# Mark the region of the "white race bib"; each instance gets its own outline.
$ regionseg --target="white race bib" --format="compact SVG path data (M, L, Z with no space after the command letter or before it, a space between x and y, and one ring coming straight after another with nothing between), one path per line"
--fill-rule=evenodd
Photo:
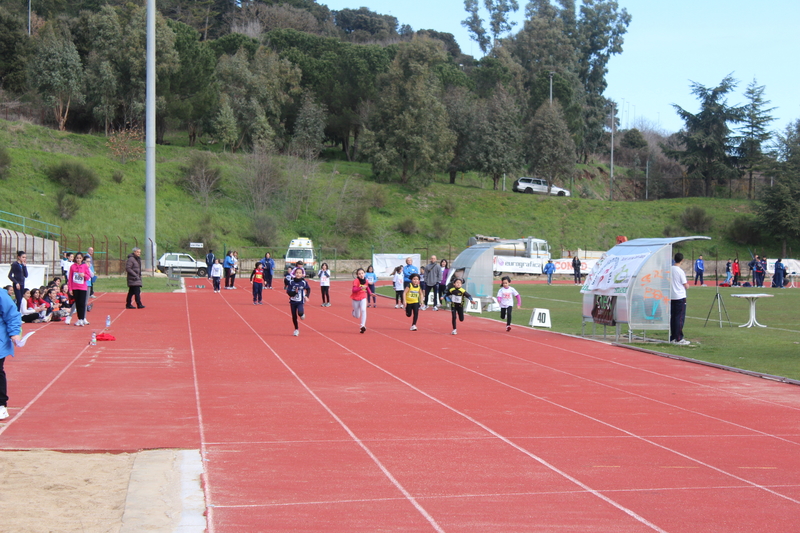
M85 284L85 278L83 273L77 271L73 273L73 283L80 284Z

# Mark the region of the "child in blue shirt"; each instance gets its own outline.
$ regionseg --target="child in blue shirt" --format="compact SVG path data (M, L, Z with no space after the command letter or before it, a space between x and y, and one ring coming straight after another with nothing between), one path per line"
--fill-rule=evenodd
M310 293L310 286L304 278L305 272L301 267L294 270L294 278L288 282L286 291L290 298L290 302L293 324L295 328L293 335L298 337L299 333L298 315L301 321L305 319L304 304Z

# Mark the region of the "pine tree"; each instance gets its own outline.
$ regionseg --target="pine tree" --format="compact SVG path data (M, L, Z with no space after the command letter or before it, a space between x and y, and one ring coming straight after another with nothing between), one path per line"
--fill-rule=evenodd
M764 169L767 158L762 147L771 139L772 135L767 129L768 125L775 119L770 114L775 108L764 109L771 102L764 98L765 87L757 85L755 78L744 92L748 102L743 108L743 124L738 130L742 137L737 153L739 160L739 167L748 174L748 198L753 199L753 174Z
M545 102L537 111L532 121L529 161L531 170L535 175L548 178L548 194L553 184L553 177L569 177L574 169L575 161L575 145L570 135L559 103L556 99L552 104Z
M784 135L778 136L778 159L768 171L774 179L773 185L764 189L758 204L758 215L764 232L781 241L783 250L782 256L786 257L787 245L787 240L800 238L800 119L788 126Z

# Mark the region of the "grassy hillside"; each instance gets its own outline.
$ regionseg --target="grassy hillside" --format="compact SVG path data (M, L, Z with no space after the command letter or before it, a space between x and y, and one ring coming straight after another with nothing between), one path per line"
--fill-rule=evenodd
M682 226L680 216L688 206L700 206L714 219L707 233L713 241L693 244L692 254L747 255L746 247L736 245L726 237L734 217L752 210L748 201L696 198L638 202L615 202L577 197L579 191L594 190L593 196L601 196L606 177L582 167L574 184L575 198L549 197L491 190L491 180L469 173L450 186L445 175L420 192L395 184L375 184L370 179L370 165L333 160L305 167L287 158L279 158L287 180L283 189L277 192L267 213L273 227L260 241L256 237L251 209L247 207L247 193L238 185L241 175L248 171L246 154L218 154L223 177L220 193L207 209L179 186L184 167L195 150L185 146L185 133L170 138L171 146L157 146L157 238L160 251L178 249L190 240L200 240L218 248L239 248L256 254L267 247L284 248L289 239L300 235L314 238L319 247L336 248L339 256L366 257L372 252L407 252L422 248L439 254L464 248L468 237L477 233L510 238L530 235L549 240L555 256L563 249L608 249L619 234L632 238L696 234ZM144 232L144 160L132 161L124 165L111 157L104 136L62 133L42 127L0 120L0 143L7 147L14 162L1 185L0 210L58 224L69 239L107 236L114 244L118 237L130 244L135 236L141 244ZM96 170L102 184L90 197L78 199L79 211L70 221L59 218L55 198L60 186L49 181L44 171L53 164L68 159L78 160ZM773 257L781 251L776 242L764 242L757 250ZM111 179L115 171L124 174L121 184ZM514 178L509 177L505 185L510 190ZM218 147L201 147L213 151Z

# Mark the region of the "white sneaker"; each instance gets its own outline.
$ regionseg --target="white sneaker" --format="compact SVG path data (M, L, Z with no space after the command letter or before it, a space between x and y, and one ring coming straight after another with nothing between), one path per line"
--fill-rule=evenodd
M436 311L437 311L440 309L436 306L434 306L433 310Z
M83 325L88 325L90 324L88 320L84 319L83 322L82 326Z
M300 320L303 321L305 320L305 315L303 314L304 315L299 315Z
M422 305L421 310L423 310L423 311L428 309L428 307L427 306L423 306Z
M454 329L451 334L453 335L457 335L457 331L458 330Z
M412 331L417 331L417 327L414 325L412 325L410 329Z
M75 326L83 326L83 320L81 320L79 319L75 324Z
M299 330L294 330L293 336L299 336Z
M69 325L71 321L71 315L66 317L65 322L66 325Z
M7 410L6 406L0 406L0 421L9 417L9 414Z
M692 344L685 338L675 342L675 344L682 345L687 345Z

